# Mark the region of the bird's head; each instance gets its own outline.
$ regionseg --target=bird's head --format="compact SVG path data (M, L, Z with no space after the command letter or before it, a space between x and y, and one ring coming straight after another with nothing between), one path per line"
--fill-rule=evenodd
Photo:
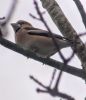
M20 20L15 23L11 23L12 26L15 32L17 32L19 29L24 28L28 28L33 26L30 24L30 23L23 20Z

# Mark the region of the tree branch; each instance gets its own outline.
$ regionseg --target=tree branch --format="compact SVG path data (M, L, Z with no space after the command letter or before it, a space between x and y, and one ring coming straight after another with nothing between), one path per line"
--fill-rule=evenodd
M80 1L81 0L73 0L75 3L80 13L83 23L86 29L86 14L82 5Z
M1 37L0 38L0 44L7 48L8 48L12 50L25 56L29 58L31 58L38 61L51 66L57 69L61 70L61 69L64 64L65 63L62 63L53 59L49 58L46 59L42 58L41 58L37 56L33 53L29 51L24 50L14 43L11 42ZM73 67L69 65L66 65L63 71L73 75L76 76L80 77L81 78L85 79L86 75L84 71L81 69Z
M9 11L8 12L7 16L2 20L0 20L0 25L4 26L7 25L11 18L15 10L17 4L17 0L13 0L12 4Z
M39 0L41 1L44 8L47 9L47 10L50 15L52 19L55 23L61 32L66 38L70 39L75 42L76 46L75 45L71 45L72 48L75 52L76 50L76 53L80 60L82 64L82 66L85 72L86 72L86 47L85 46L79 37L78 37L76 32L71 25L67 19L59 6L55 0Z

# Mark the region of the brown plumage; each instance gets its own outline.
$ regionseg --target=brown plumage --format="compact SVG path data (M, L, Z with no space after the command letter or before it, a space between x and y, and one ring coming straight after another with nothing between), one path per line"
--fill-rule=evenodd
M51 56L57 52L58 52L58 51L53 42L51 37L50 36L48 31L43 30L35 28L28 22L21 20L16 23L13 23L11 24L15 32L15 38L16 44L17 44L24 49L27 50L31 51L36 53L36 55L42 57L42 58L46 58ZM61 49L69 46L69 43L65 40L67 39L65 39L59 35L54 34L55 38L56 36L56 41L59 45L60 50Z

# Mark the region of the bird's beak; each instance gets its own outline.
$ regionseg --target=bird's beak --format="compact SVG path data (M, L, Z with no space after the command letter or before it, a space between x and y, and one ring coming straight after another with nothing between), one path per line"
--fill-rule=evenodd
M11 25L13 28L16 33L20 28L20 26L19 25L15 23L11 23Z

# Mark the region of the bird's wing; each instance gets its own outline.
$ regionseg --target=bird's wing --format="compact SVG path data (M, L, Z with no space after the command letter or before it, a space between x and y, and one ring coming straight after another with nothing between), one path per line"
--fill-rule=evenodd
M51 36L48 31L43 30L35 28L27 28L28 30L28 34L33 35L43 36L47 37L51 37ZM56 38L61 39L65 39L65 38L59 35L53 33L53 34L55 37Z

